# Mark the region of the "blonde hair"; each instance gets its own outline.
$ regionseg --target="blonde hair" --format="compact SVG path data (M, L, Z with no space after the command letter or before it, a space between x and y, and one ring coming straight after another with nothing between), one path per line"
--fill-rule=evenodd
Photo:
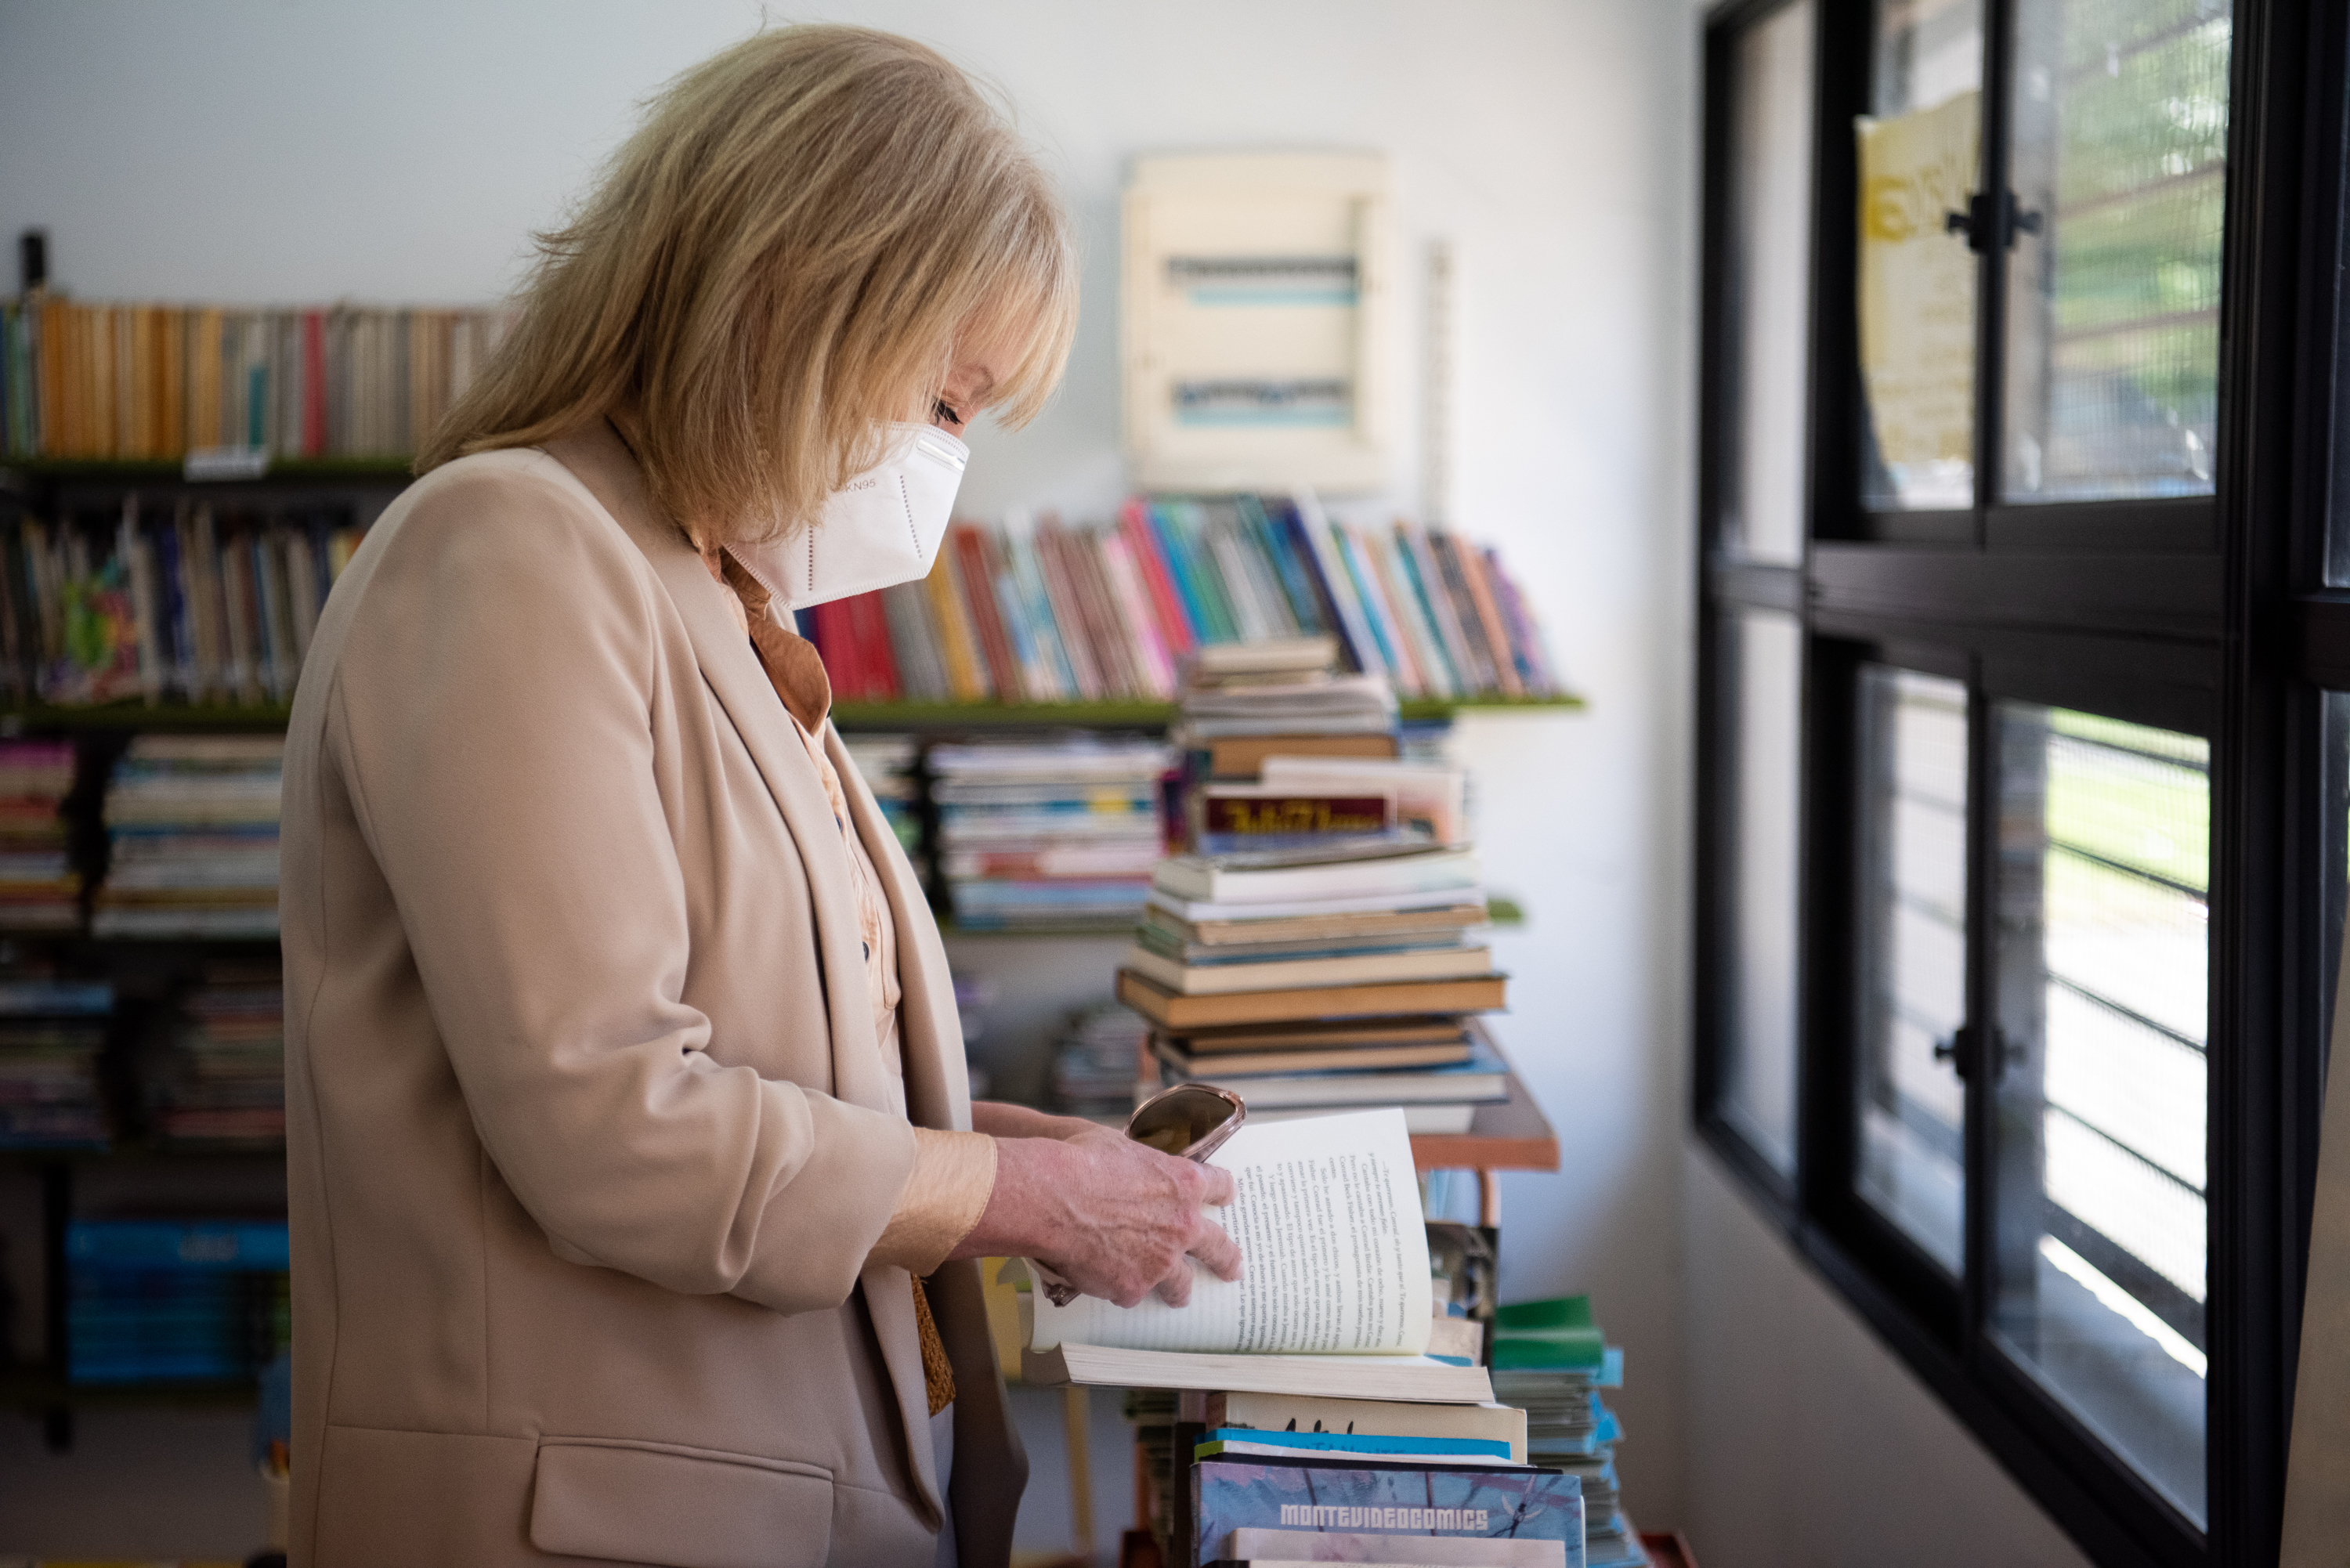
M669 82L569 226L542 235L516 326L420 452L418 473L471 452L538 443L625 407L635 417L629 434L653 501L703 546L770 536L814 519L827 495L884 456L886 422L928 420L958 347L999 352L996 415L1015 426L1035 414L1059 379L1076 322L1076 267L1066 216L1056 193L1006 121L958 68L930 48L885 33L842 26L799 26L759 35Z

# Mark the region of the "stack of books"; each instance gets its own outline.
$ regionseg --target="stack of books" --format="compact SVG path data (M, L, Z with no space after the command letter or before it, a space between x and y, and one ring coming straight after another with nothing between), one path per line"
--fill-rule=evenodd
M111 1138L101 1068L106 1039L106 1021L113 1008L113 990L109 984L32 979L0 981L0 1148L105 1147Z
M1266 642L1201 647L1188 660L1180 719L1170 738L1189 753L1191 775L1230 779L1255 777L1267 755L1387 759L1398 755L1398 705L1393 686L1382 674L1341 674L1334 668L1339 646L1333 637L1313 636Z
M203 982L182 999L169 1052L148 1081L150 1128L162 1140L178 1145L210 1146L283 1143L285 1132L283 980L274 966L224 964L211 965Z
M288 1231L284 1221L211 1220L75 1220L67 1227L67 1356L68 1379L78 1384L215 1383L254 1378L289 1340L287 1306Z
M1201 725L1263 703L1270 723L1310 723L1314 691L1334 693L1323 710L1336 726L1317 737L1376 736L1392 752L1392 699L1326 671L1326 651L1290 644L1296 662L1285 671L1258 664L1253 680L1236 659L1196 677L1180 726L1193 742L1193 769L1183 808L1191 848L1157 867L1143 919L1118 976L1118 997L1153 1024L1149 1044L1163 1081L1211 1080L1241 1094L1254 1116L1373 1105L1404 1106L1413 1132L1465 1132L1478 1105L1508 1097L1508 1067L1472 1015L1504 1005L1505 983L1475 932L1488 919L1476 854L1466 843L1463 775L1443 765L1375 757L1274 753L1249 758L1251 779L1229 779L1213 762L1200 767ZM1281 743L1318 738L1304 726Z
M80 926L80 879L70 865L67 826L58 812L61 803L73 788L76 753L70 742L23 741L0 742L0 932L71 931Z
M276 735L141 735L134 739L112 774L104 806L110 847L109 867L96 898L91 932L100 938L196 939L270 939L277 935L278 835L284 738Z
M1236 1195L1222 1221L1247 1247L1249 1269L1237 1282L1201 1277L1184 1308L1149 1300L1129 1310L1087 1297L1064 1305L1033 1293L1025 1313L1024 1379L1169 1390L1174 1397L1132 1400L1162 1563L1178 1565L1319 1561L1583 1566L1584 1522L1579 1478L1531 1459L1526 1414L1495 1401L1478 1332L1450 1314L1463 1295L1457 1255L1446 1255L1447 1286L1439 1293L1403 1117L1390 1109L1241 1127L1211 1161L1232 1173Z
M1171 753L1157 741L1071 734L1038 740L933 745L928 757L938 818L939 867L957 924L973 929L1072 927L1113 930L1131 924L1139 914L1165 841L1159 796Z
M1062 1114L1088 1117L1122 1127L1136 1104L1142 1073L1137 1064L1145 1060L1146 1026L1131 1012L1116 1002L1105 1002L1075 1014L1055 1050L1051 1075L1052 1108ZM1142 1089L1155 1088L1155 1084L1143 1084Z
M842 735L842 741L854 766L865 781L900 844L910 856L917 852L921 837L920 779L917 775L920 747L916 739L910 735L859 732Z
M1638 1532L1622 1509L1613 1447L1623 1436L1620 1423L1598 1391L1623 1386L1623 1350L1607 1345L1594 1318L1588 1295L1503 1305L1495 1314L1490 1356L1495 1397L1525 1411L1528 1458L1580 1478L1585 1505L1588 1561L1592 1568L1636 1568L1648 1560Z

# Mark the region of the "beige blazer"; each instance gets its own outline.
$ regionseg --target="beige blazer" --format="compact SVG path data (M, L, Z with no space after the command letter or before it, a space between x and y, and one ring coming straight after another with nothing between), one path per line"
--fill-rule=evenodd
M293 707L286 766L283 849L295 1380L293 1560L327 1568L612 1561L707 1568L931 1563L941 1515L910 1289L903 1270L867 1264L915 1158L910 1124L967 1129L970 1105L948 963L913 871L834 733L826 738L899 932L905 1116L876 1043L846 850L814 764L701 559L652 513L628 452L601 423L573 439L454 462L411 486L370 531L327 603ZM975 1264L933 1275L930 1294L957 1377L951 1505L964 1563L1003 1563L1025 1470L986 1333Z

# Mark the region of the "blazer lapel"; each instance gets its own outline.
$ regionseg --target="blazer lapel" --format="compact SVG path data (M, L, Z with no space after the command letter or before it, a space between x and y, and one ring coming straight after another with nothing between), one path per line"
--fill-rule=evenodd
M544 444L542 449L577 476L638 545L666 589L686 629L705 681L740 735L798 846L812 903L825 987L836 1097L873 1110L893 1109L873 1024L847 852L820 779L749 641L736 627L725 594L682 536L658 517L644 493L634 458L600 420L578 432Z
M829 1023L835 1096L868 1109L893 1110L864 973L861 934L845 843L815 766L746 637L737 628L722 588L687 542L653 513L634 460L601 421L541 448L575 473L636 542L666 589L686 628L703 678L745 743L800 850L814 909ZM945 1516L929 1427L925 1377L908 1272L878 1264L863 1271L859 1282L898 1403L917 1494L941 1521ZM878 857L899 935L901 990L913 998L908 977L926 971L945 977L943 950L901 851L883 826L889 858ZM827 740L852 805L852 826L863 834L869 853L882 846L872 826L879 812L827 724ZM901 1008L901 1046L908 1063L936 1056L935 1002ZM925 1020L921 1040L910 1041L906 1020ZM910 965L910 935L930 944ZM959 1124L968 1127L967 1079ZM917 1080L910 1069L907 1085L910 1106ZM951 1012L951 982L945 981L945 1004ZM926 998L942 989L926 978Z
M896 931L900 989L899 1037L910 1118L918 1125L950 1130L971 1128L969 1082L949 960L919 878L896 836L847 752L836 728L827 723L824 742L843 784L854 825L879 876Z

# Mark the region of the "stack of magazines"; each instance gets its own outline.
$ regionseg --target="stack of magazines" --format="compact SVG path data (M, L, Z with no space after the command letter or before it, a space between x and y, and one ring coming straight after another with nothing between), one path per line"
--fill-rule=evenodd
M284 1021L282 981L274 966L214 965L203 982L183 999L167 1056L149 1083L151 1127L160 1138L177 1145L279 1144L285 1137Z
M1589 1568L1632 1568L1649 1560L1622 1508L1613 1447L1623 1436L1619 1420L1604 1402L1599 1390L1622 1386L1625 1353L1604 1341L1586 1294L1502 1306L1495 1315L1490 1372L1496 1397L1524 1411L1528 1459L1580 1479L1585 1512Z
M1045 739L935 745L928 755L938 816L939 867L957 924L973 929L1070 927L1118 929L1137 919L1164 842L1158 796L1171 754L1157 741L1071 734Z
M277 934L278 832L284 737L276 735L141 735L135 739L115 770L104 801L111 861L97 898L91 930L99 938L197 939L274 938Z
M1055 1051L1051 1075L1052 1106L1059 1112L1123 1127L1136 1102L1139 1064L1144 1058L1145 1026L1130 1011L1114 1002L1105 1002L1076 1013Z
M254 1220L75 1219L66 1231L68 1376L74 1384L232 1383L252 1379L289 1339L287 1223Z
M1342 674L1334 670L1337 643L1328 637L1305 637L1258 643L1228 644L1201 649L1188 662L1179 721L1170 738L1195 759L1194 771L1221 778L1255 775L1268 754L1391 758L1398 754L1398 703L1391 683L1380 674Z
M60 805L73 786L76 755L72 742L61 741L0 742L0 930L17 932L68 931L78 928L80 879L70 865L66 823L59 815Z
M916 851L920 839L920 784L915 773L920 746L913 737L905 734L860 732L842 735L842 743L902 846L911 855Z
M29 979L0 982L0 1148L103 1147L110 1137L100 1067L114 991L109 984Z

